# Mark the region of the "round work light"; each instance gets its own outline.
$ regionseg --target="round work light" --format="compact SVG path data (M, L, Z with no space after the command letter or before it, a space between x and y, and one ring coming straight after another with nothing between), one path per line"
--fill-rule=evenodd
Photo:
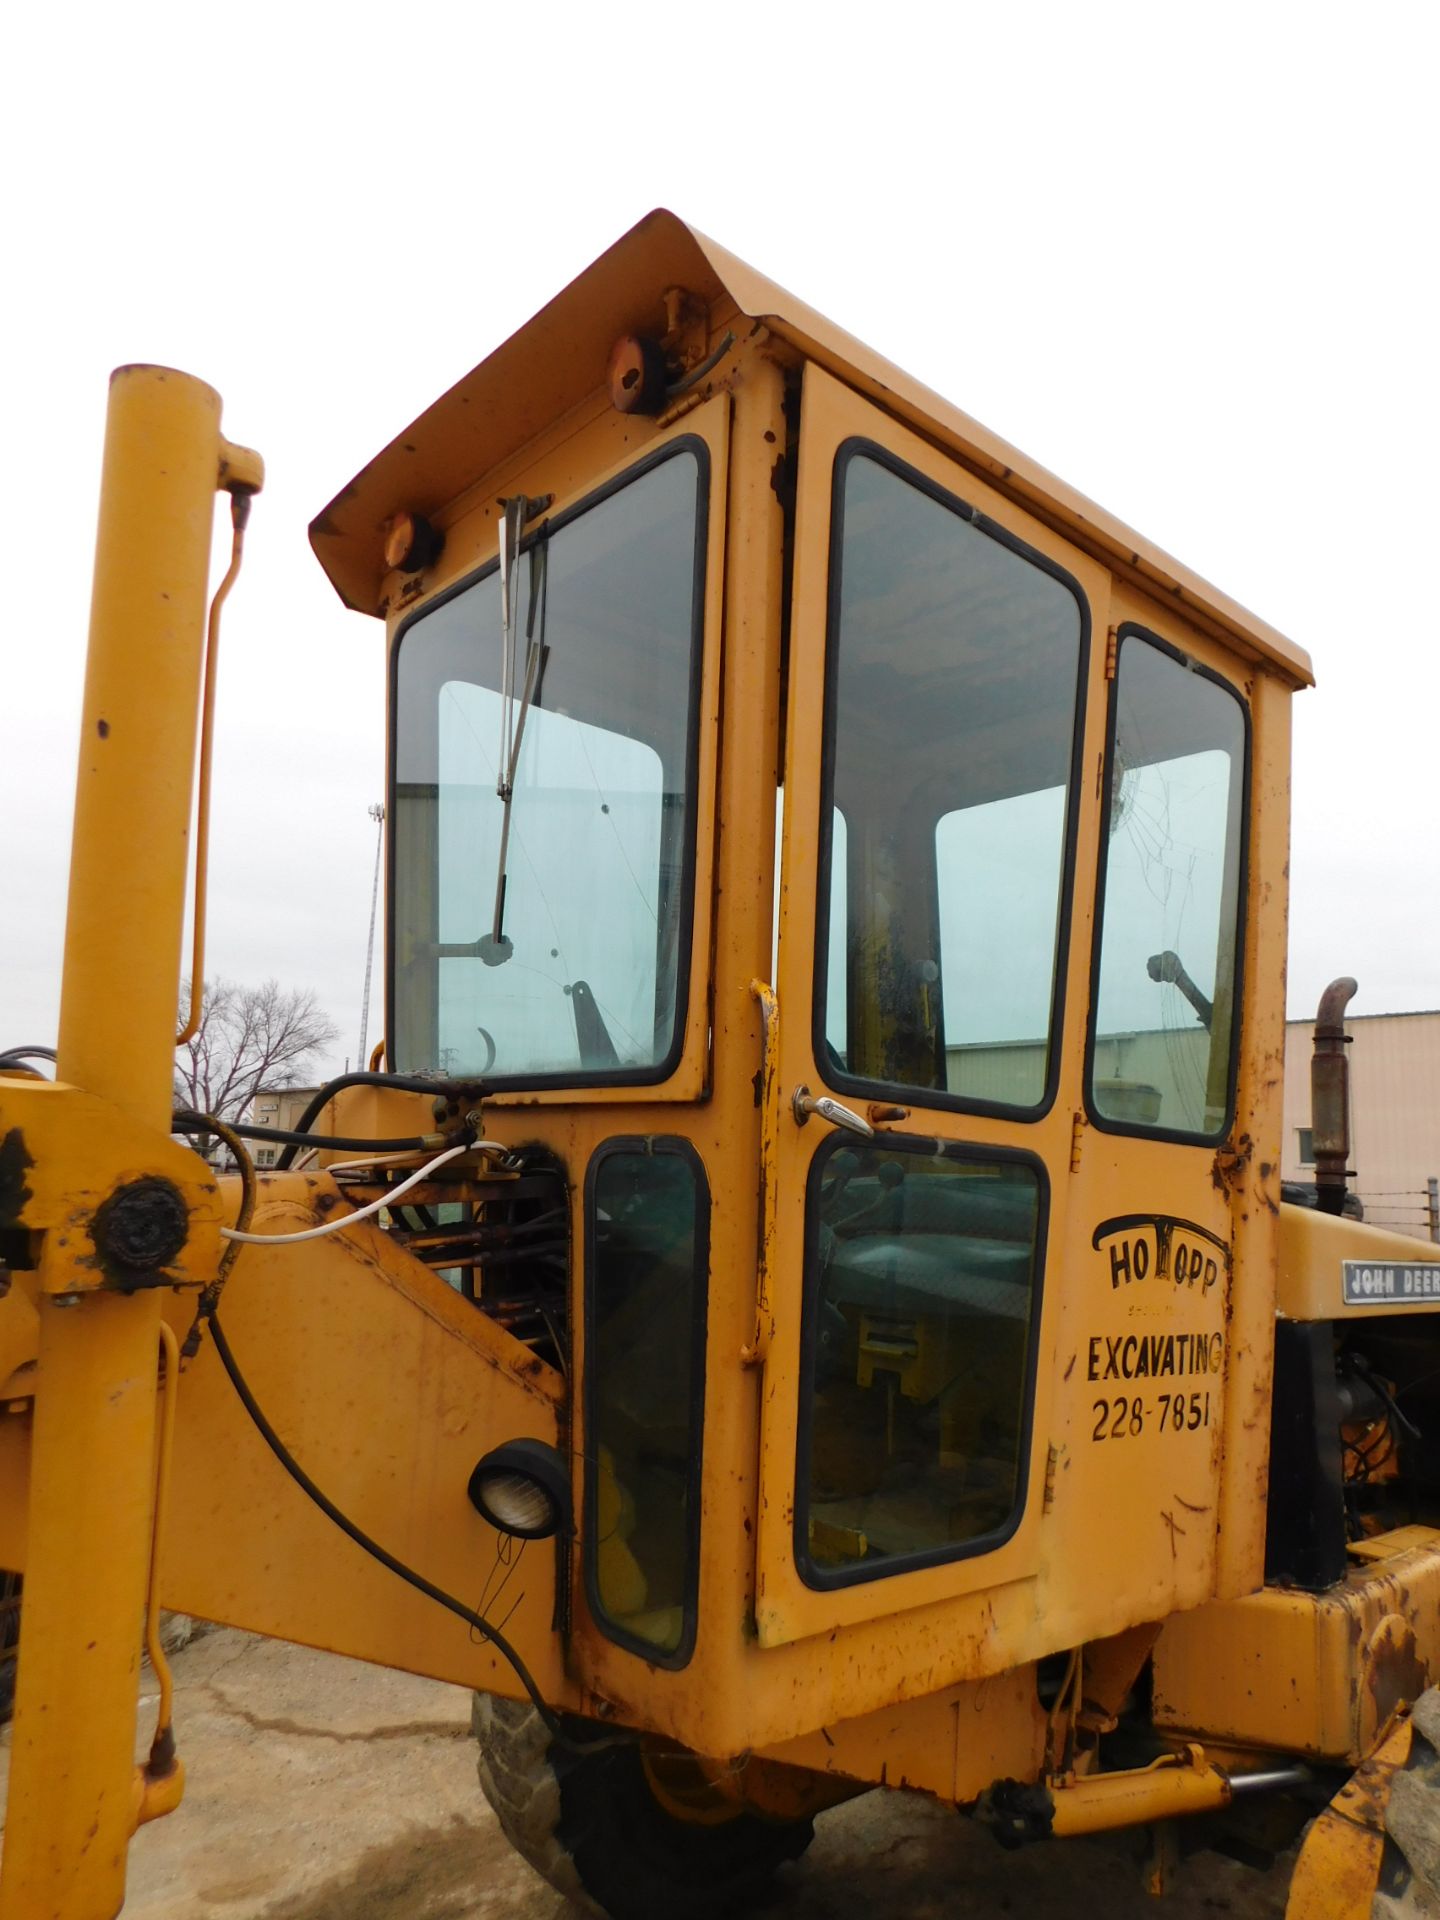
M471 1473L467 1494L481 1516L499 1531L524 1540L548 1538L562 1528L569 1530L570 1502L569 1476L565 1463L555 1447L531 1438L504 1442L482 1458Z

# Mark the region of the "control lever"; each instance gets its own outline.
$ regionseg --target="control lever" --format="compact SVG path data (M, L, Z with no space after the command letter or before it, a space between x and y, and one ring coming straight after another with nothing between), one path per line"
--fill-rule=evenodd
M865 1138L874 1138L875 1128L865 1119L829 1096L813 1096L804 1084L797 1087L791 1102L792 1113L798 1125L805 1125L811 1113L836 1126Z

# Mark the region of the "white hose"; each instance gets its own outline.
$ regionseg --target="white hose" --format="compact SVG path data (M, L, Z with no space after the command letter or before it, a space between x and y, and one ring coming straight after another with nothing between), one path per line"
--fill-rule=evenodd
M461 1154L480 1148L495 1151L506 1151L493 1142L481 1141L449 1148L418 1169L375 1201L343 1217L309 1229L279 1234L249 1233L226 1227L220 1228L221 1236L229 1240L249 1244L293 1244L317 1239L357 1224L391 1205L405 1193L424 1180L438 1167Z

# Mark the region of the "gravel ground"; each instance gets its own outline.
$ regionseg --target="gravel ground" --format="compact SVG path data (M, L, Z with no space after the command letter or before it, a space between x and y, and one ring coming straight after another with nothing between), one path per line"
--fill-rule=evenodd
M175 1657L177 1732L189 1779L179 1812L142 1830L131 1849L127 1920L573 1920L573 1910L510 1851L477 1788L464 1691L226 1630L201 1635ZM869 1795L822 1817L814 1845L765 1906L766 1920L851 1920L889 1914L912 1920L1074 1920L1087 1912L1111 1920L1281 1920L1288 1869L1284 1862L1263 1877L1207 1853L1188 1862L1177 1892L1158 1908L1117 1848L1096 1843L1047 1844L1008 1856L970 1823L917 1795ZM9 1731L0 1738L0 1791L8 1773ZM154 1683L145 1688L141 1719L147 1743Z

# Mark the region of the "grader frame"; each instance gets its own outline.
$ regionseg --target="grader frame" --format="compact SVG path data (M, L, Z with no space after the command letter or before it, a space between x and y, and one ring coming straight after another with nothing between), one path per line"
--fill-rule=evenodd
M1404 1761L1408 1706L1440 1668L1440 1511L1400 1528L1370 1520L1317 1585L1267 1563L1267 1497L1304 1448L1271 1462L1275 1355L1324 1391L1333 1343L1374 1311L1340 1289L1345 1261L1416 1273L1425 1250L1350 1220L1280 1202L1290 695L1311 679L1301 650L669 214L653 214L390 446L313 523L313 547L347 605L386 621L393 665L386 1068L339 1090L311 1128L318 1160L238 1188L168 1137L212 497L258 490L259 460L223 439L213 392L163 368L123 368L112 387L55 1082L0 1073L0 1561L27 1582L0 1915L110 1916L121 1906L129 1838L182 1793L173 1742L132 1768L140 1614L152 1602L520 1700L523 1675L551 1712L691 1755L703 1786L779 1820L883 1780L985 1808L1008 1838L1143 1824L1226 1807L1241 1790L1330 1790ZM597 740L673 682L682 711L663 748L667 908L645 986L665 1042L621 1043L578 967L548 1014L577 1037L452 1060L488 978L509 993L505 839L476 880L446 881L446 852L480 829L445 788L437 699L471 722L484 705L460 680L470 609L523 598L519 561L543 544L508 722L564 711L569 672ZM1166 767L1205 752L1227 765L1208 956L1156 954L1147 992L1188 998L1172 1088L1117 1065L1129 1036L1102 1021L1107 850L1136 793L1115 709L1131 697ZM1028 754L1058 825L1013 832L1000 851L1053 888L1039 1028L1020 1036L965 1027L983 995L925 941L984 942L924 892L942 822L1026 794ZM587 678L559 626L595 507L652 495L655 524L673 521L684 466L692 515L684 660L652 643ZM575 1525L529 1553L505 1652L434 1599L479 1590L496 1538L466 1493L476 1462L520 1436L565 1460ZM999 618L971 687L982 721L957 745L935 690L957 677L922 589L942 542L979 558L972 617L1011 594L1038 611ZM224 1244L223 1229L303 1233L386 1195L439 1145L458 1150L400 1205L301 1247ZM562 1288L516 1302L492 1278L558 1209ZM653 1309L627 1298L612 1246L638 1247L666 1206ZM922 661L908 707L890 712L875 605ZM1341 1878L1310 1860L1291 1910L1341 1918ZM315 1502L314 1488L422 1582L408 1585ZM1382 1844L1376 1791L1353 1884L1373 1886ZM1434 1326L1423 1290L1388 1306L1422 1345ZM912 555L886 514L900 497L929 530ZM649 1380L674 1371L668 1399L626 1375L619 1325ZM351 1167L336 1140L414 1141ZM1021 641L1043 625L1052 648L1022 685ZM629 1456L617 1436L649 1421L666 1437ZM646 1524L675 1485L684 1525ZM872 1465L844 1453L846 1424L865 1437ZM1105 1741L1144 1725L1138 1759ZM1198 688L1193 740L1172 720Z

